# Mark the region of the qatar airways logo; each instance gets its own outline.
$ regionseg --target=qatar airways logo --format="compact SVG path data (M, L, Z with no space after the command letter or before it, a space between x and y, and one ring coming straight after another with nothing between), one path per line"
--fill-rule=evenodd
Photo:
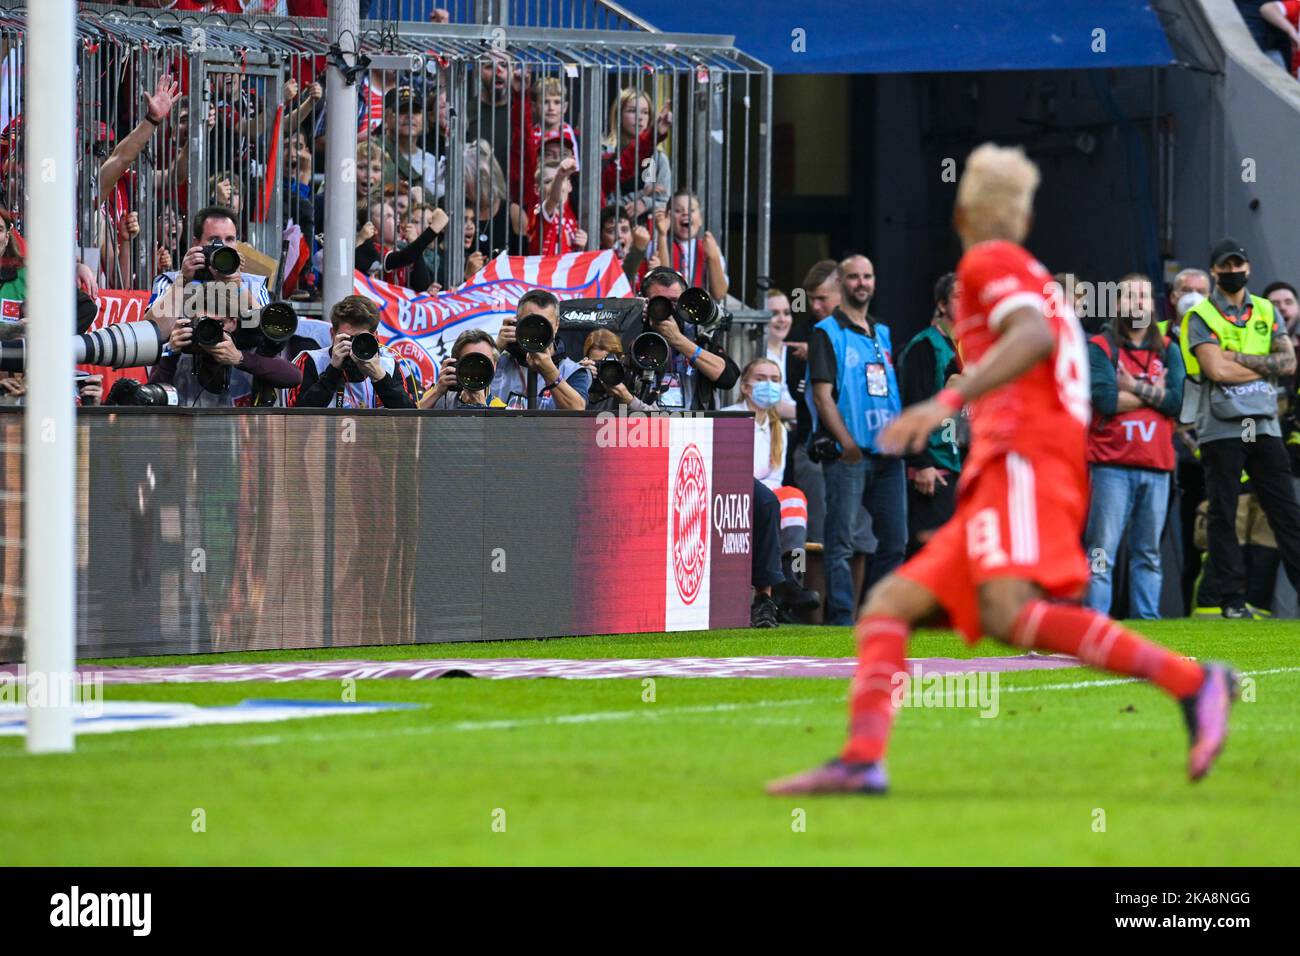
M681 600L687 604L693 603L700 593L707 556L708 508L709 499L707 469L703 457L695 444L689 444L683 453L677 468L672 490L671 545L675 584Z
M746 555L750 553L751 533L752 523L750 518L752 495L747 493L714 494L712 505L712 522L721 544L721 553L725 555L738 554Z

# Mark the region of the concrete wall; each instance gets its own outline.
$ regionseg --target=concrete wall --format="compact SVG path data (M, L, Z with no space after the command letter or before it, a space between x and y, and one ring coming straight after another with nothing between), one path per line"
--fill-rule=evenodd
M1212 74L1177 68L1168 71L1168 101L1178 129L1174 176L1178 214L1175 238L1177 256L1190 264L1203 265L1211 245L1226 233L1242 241L1252 256L1253 287L1260 288L1274 279L1300 280L1300 156L1300 82L1282 72L1259 48L1241 20L1233 0L1182 0L1181 15L1166 19L1166 26L1175 47L1199 53Z

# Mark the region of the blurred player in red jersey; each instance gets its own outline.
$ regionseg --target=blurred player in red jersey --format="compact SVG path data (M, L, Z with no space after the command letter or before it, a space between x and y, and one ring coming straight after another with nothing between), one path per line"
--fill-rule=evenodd
M971 153L958 189L953 223L965 250L956 275L961 294L953 333L965 366L959 379L930 400L907 408L882 434L882 448L893 455L914 452L967 402L973 406L971 452L962 469L956 512L919 553L872 589L857 623L859 661L851 688L849 738L840 756L825 765L768 785L769 794L883 793L888 789L884 760L900 687L905 687L905 650L911 628L943 613L972 645L983 635L1024 648L1074 655L1089 666L1152 681L1180 702L1191 737L1189 777L1202 778L1224 745L1237 676L1224 665L1202 666L1150 642L1108 618L1078 605L1090 572L1080 543L1089 504L1085 453L1089 406L1088 364L1084 336L1070 306L1065 304L1048 271L1019 245L1028 231L1039 173L1021 150L986 144Z

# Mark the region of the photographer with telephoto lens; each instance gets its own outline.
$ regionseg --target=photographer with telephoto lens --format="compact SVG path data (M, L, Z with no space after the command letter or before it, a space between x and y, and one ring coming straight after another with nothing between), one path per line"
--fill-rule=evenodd
M547 290L536 288L528 291L520 298L515 316L504 320L496 341L500 353L492 386L495 393L506 397L508 407L547 410L584 410L586 406L591 377L590 372L566 356L557 356L555 335L559 328L558 299ZM535 372L535 389L529 402L528 387L530 369Z
M185 288L186 314L177 320L167 340L169 351L158 360L149 377L150 385L167 385L175 388L178 404L188 407L231 407L251 404L253 396L263 389L293 388L301 384L302 374L290 362L279 356L263 354L249 342L247 333L261 323L261 312L248 320L249 329L241 328L242 322L239 287L233 282L209 282Z
M667 298L681 314L683 300L701 319L708 308L716 308L703 290L689 290L683 277L671 268L661 267L649 271L642 283L640 293L652 304L647 306L650 327L664 337L673 351L668 367L662 374L659 403L665 408L688 410L717 410L716 392L734 388L740 377L740 369L722 346L720 336L666 310L661 315L651 307L656 296Z
M367 296L353 295L342 298L331 310L331 347L301 352L295 362L303 375L301 387L290 393L289 404L298 407L369 409L381 407L389 409L415 407L415 401L406 388L398 370L396 358L390 350L380 345L376 335L380 319L378 307Z
M657 404L648 403L632 393L628 385L640 371L625 353L619 336L608 329L596 329L590 333L584 343L584 357L579 364L592 374L592 382L588 395L588 410L603 411L625 406L631 411L646 411L661 410Z
M465 409L504 408L507 404L491 391L497 360L497 352L494 338L482 329L472 329L462 332L456 339L449 356L443 362L435 385L421 399L418 406L423 409Z

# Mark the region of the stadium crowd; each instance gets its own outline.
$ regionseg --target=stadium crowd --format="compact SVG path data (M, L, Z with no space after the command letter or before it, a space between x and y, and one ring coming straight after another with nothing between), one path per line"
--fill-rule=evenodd
M545 289L526 293L496 337L476 328L458 336L428 389L419 370L385 347L363 348L379 332L380 311L368 296L345 297L321 320L299 319L293 336L267 350L240 340L241 309L267 307L274 299L319 300L323 251L325 128L323 76L286 78L280 103L262 102L260 86L228 73L205 96L206 116L193 118L182 63L141 95L138 117L119 141L110 116L101 131L93 195L93 255L75 265L82 294L148 284L151 308L196 285L240 290L241 295L201 296L204 306L177 319L147 380L186 407L273 405L326 408L726 409L754 415L754 625L800 620L824 603L803 581L809 551L822 554L826 624L850 625L866 591L916 551L953 512L970 426L957 415L919 453L902 459L881 453L876 438L902 407L930 398L963 373L953 334L962 295L951 273L936 279L929 326L907 343L893 339L889 317L872 312L876 265L859 252L812 264L798 290L767 289L764 349L742 369L719 340L668 313L650 324L668 347L653 390L635 396L623 382L597 386L597 367L610 356L627 365L623 340L604 329L591 332L576 355L562 348L559 301ZM1293 347L1300 336L1300 296L1285 278L1251 276L1248 251L1226 238L1199 268L1183 269L1166 290L1136 272L1105 283L1058 275L1058 301L1071 304L1089 336L1093 500L1084 542L1094 567L1086 602L1097 610L1141 619L1200 612L1239 618L1294 611L1300 583L1300 409ZM695 192L673 185L674 164L664 146L675 130L672 103L637 85L615 90L601 130L574 128L565 78L488 56L470 78L467 145L450 155L448 86L436 73L369 70L358 79L355 269L414 292L442 291L498 254L555 255L595 248L613 250L635 292L676 302L693 287L724 305L730 292L727 263ZM301 248L295 269L270 283L246 239L268 197L278 188ZM0 212L0 338L22 335L26 287L19 219ZM137 274L140 214L130 203L143 151L152 150L161 216L152 277ZM207 152L232 162L202 183L185 182L192 120L202 122ZM599 177L599 235L589 236L579 225L576 183L586 174ZM99 374L78 379L81 404L124 402L139 385L127 382L106 395ZM21 166L21 116L14 116L0 137L6 174ZM516 331L529 319L546 320L554 341L540 349L522 348ZM22 372L0 372L0 401L21 402L26 386ZM464 231L449 235L451 182L463 183ZM579 169L581 136L600 137L600 169ZM324 3L280 1L285 13L323 16ZM491 374L467 376L477 355ZM181 2L176 9L246 5Z

